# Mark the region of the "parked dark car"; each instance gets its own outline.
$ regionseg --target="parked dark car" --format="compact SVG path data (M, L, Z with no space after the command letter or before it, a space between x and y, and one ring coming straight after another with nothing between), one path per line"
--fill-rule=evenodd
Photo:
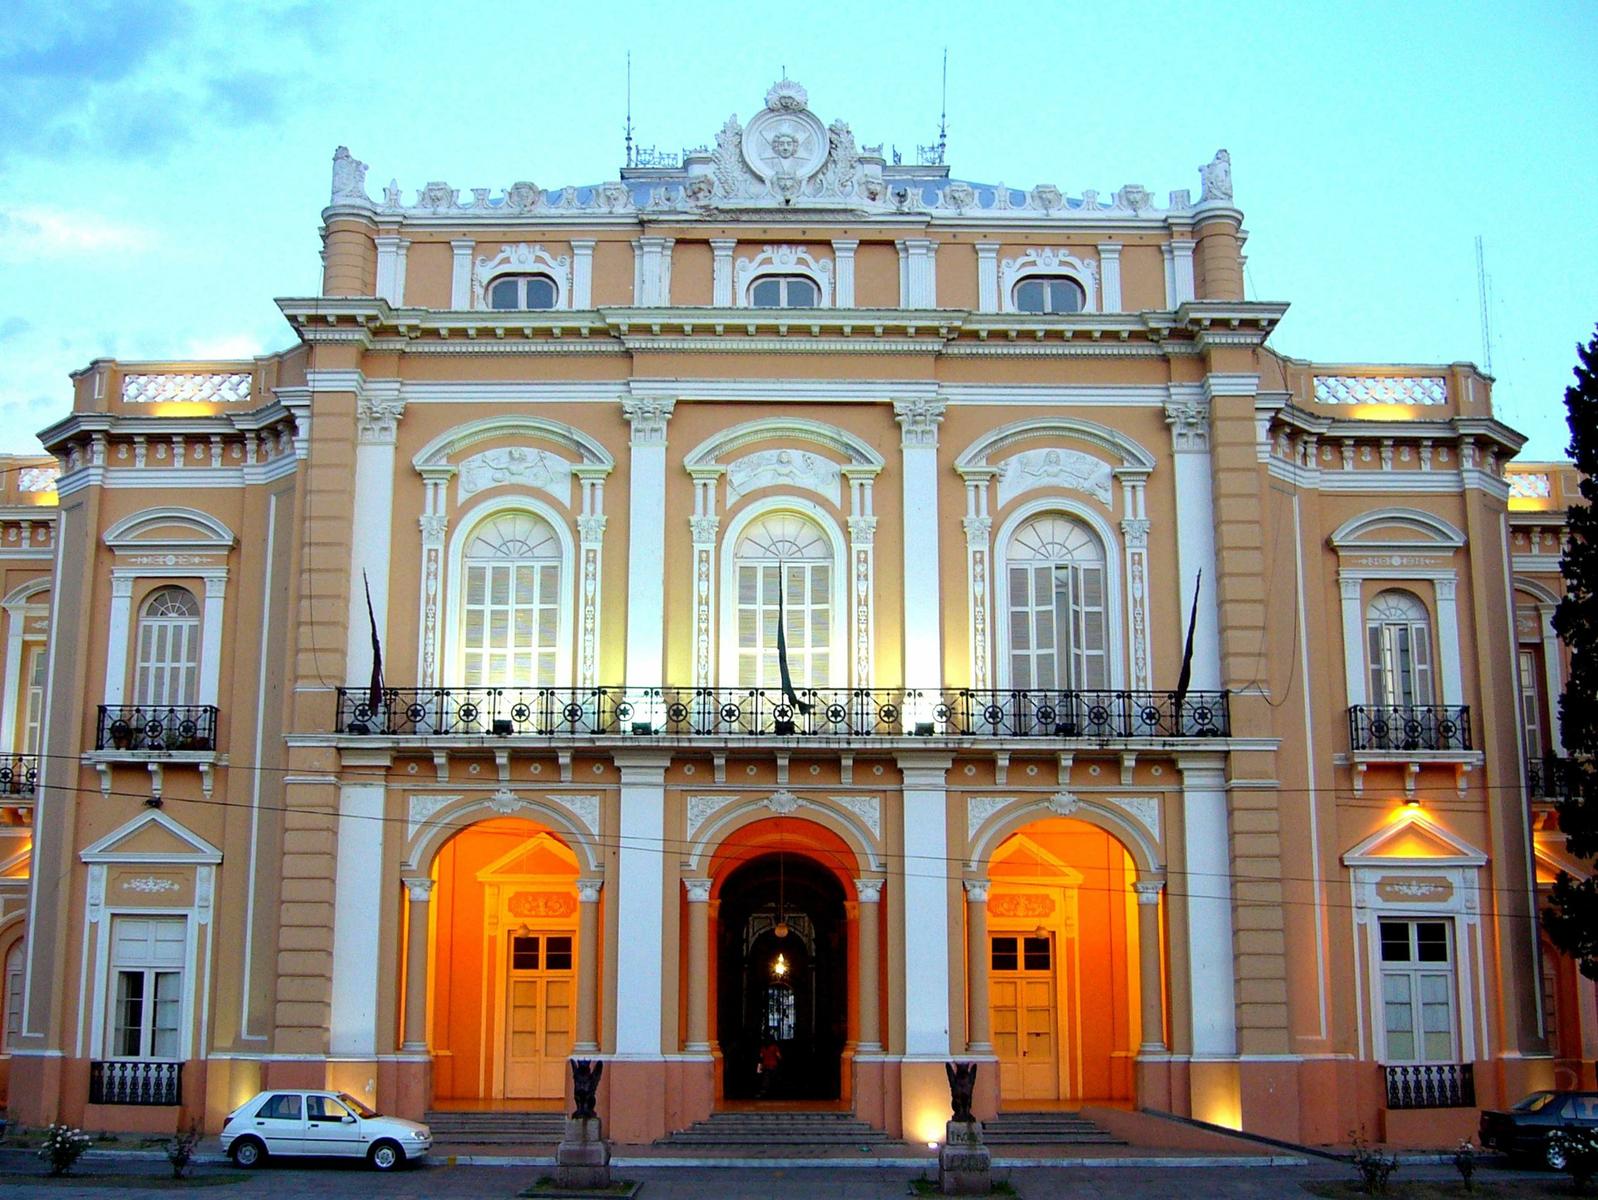
M1539 1091L1524 1098L1506 1111L1482 1111L1479 1130L1481 1144L1512 1156L1533 1157L1555 1170L1562 1170L1565 1165L1563 1153L1549 1146L1547 1137L1553 1130L1564 1127L1598 1129L1598 1092Z

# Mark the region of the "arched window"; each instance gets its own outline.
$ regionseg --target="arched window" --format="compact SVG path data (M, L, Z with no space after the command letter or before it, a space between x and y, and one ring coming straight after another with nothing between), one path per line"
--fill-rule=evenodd
M1431 642L1427 609L1415 595L1401 590L1388 590L1376 595L1368 609L1366 622L1371 704L1392 707L1431 706L1435 701L1432 679Z
M1080 313L1085 307L1085 292L1081 285L1067 276L1032 275L1016 285L1014 296L1015 307L1018 312L1044 314Z
M772 308L793 308L816 307L820 302L820 292L815 282L807 277L798 275L767 275L757 279L750 287L749 302L751 307Z
M734 548L737 601L738 686L745 687L775 687L780 685L777 649L777 623L780 597L790 673L795 687L829 687L834 681L832 661L833 605L833 551L825 534L814 523L795 513L777 512L757 520L746 529Z
M1095 690L1109 687L1109 679L1105 550L1097 537L1084 526L1061 514L1044 514L1024 524L1012 537L1007 548L1010 686L1018 690Z
M548 310L555 308L557 292L555 282L547 276L538 274L500 276L491 283L487 291L488 307L495 310Z
M462 665L465 686L554 686L556 678L561 580L561 548L555 532L542 518L526 512L503 512L488 519L474 533L464 549L465 589L462 610Z
M185 588L170 586L157 589L144 604L139 621L135 691L137 704L150 707L184 706L196 704L200 643L201 609L194 595Z

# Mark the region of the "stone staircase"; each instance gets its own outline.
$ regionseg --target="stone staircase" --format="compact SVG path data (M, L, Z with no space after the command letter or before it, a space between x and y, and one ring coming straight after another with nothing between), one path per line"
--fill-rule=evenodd
M1004 1146L1052 1146L1123 1145L1127 1144L1076 1112L1052 1111L1023 1112L1006 1110L991 1122L984 1122L983 1135L985 1143L991 1147Z
M742 1155L758 1148L777 1148L781 1150L834 1150L858 1153L862 1148L892 1145L884 1133L849 1113L837 1112L774 1111L770 1112L721 1112L658 1141L657 1146L677 1148L725 1149Z
M424 1119L432 1131L435 1143L456 1146L528 1147L549 1150L561 1141L564 1130L564 1112L542 1112L429 1110Z

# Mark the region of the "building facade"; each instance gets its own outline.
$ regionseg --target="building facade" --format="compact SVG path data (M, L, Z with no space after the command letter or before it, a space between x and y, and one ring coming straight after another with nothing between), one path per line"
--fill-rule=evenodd
M1266 345L1286 305L1244 299L1241 220L1224 151L1164 202L1135 184L1108 195L971 183L860 144L786 79L706 148L593 187L367 191L365 165L339 149L323 224L322 294L278 301L297 343L251 362L95 362L76 375L73 414L41 435L61 474L19 561L5 507L6 735L38 756L37 793L0 832L0 917L12 1117L136 1129L220 1116L262 1086L335 1085L406 1116L441 1107L559 1107L569 1055L607 1059L600 1109L617 1140L647 1142L729 1105L779 1100L845 1108L894 1135L925 1141L943 1129L946 1060L979 1060L979 1112L1109 1101L1299 1140L1335 1142L1357 1127L1401 1141L1563 1077L1593 1082L1593 987L1539 945L1535 891L1562 857L1532 775L1557 753L1561 647L1547 635L1568 471L1508 467L1523 439L1492 416L1490 380L1468 365L1369 367L1299 362ZM775 1083L754 1070L768 1038L785 1050Z

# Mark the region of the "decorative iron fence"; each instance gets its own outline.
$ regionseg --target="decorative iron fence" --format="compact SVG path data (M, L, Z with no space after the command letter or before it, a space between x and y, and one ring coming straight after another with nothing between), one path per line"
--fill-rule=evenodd
M173 707L113 706L101 705L98 714L96 748L141 751L215 751L218 710L215 706L177 706Z
M1472 1063L1460 1064L1428 1064L1383 1066L1386 1088L1386 1108L1391 1109L1416 1109L1474 1107L1476 1103Z
M1530 796L1543 799L1564 799L1571 795L1571 783L1568 759L1555 755L1528 758L1526 764L1527 789Z
M31 797L35 794L38 768L37 755L7 755L0 757L0 797Z
M175 1106L182 1104L181 1089L182 1062L159 1060L108 1060L91 1062L89 1102L94 1104Z
M1349 711L1351 746L1354 751L1467 751L1472 749L1468 706L1354 706Z
M342 733L406 736L492 735L519 736L630 735L634 736L899 737L905 736L1022 737L1097 739L1223 737L1230 734L1228 696L1220 692L1066 692L870 689L799 689L796 704L776 688L501 688L387 689L374 708L368 688L339 688L335 728Z

